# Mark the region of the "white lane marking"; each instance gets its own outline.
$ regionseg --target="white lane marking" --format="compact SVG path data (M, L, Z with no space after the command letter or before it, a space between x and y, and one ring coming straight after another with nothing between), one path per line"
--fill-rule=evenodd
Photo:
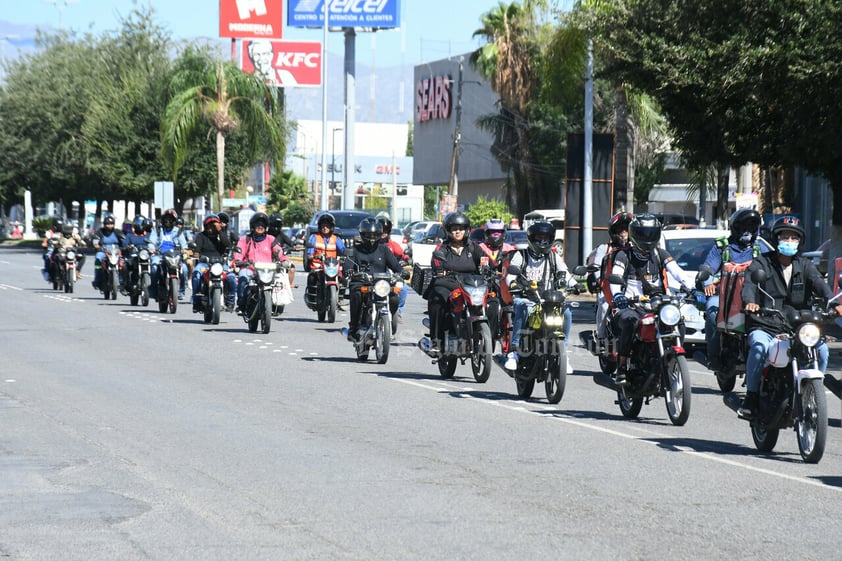
M0 284L0 289L7 290L14 290L21 291L24 289L22 288L5 284Z
M768 469L751 465L737 461L715 456L710 452L701 452L682 446L671 446L669 450L689 454L698 458L775 477L797 483L805 484L825 490L842 493L842 488L830 486L821 482L802 477L785 474ZM650 434L646 436L640 436L605 427L594 425L563 413L552 415L540 415L540 418L546 418L582 428L595 431L646 444L660 446L660 442L654 441L652 437L668 439L668 435L646 430L640 431ZM512 411L534 415L540 413L534 409L501 401L491 401L469 394L464 394L460 391L460 397L476 401L485 405L495 406ZM395 381L440 393L452 393L459 388L444 389L428 383L391 378ZM633 427L639 431L640 427Z

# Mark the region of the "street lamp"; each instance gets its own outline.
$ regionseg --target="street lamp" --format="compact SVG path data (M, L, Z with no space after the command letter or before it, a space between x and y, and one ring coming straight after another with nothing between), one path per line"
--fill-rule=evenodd
M342 128L332 128L332 154L331 177L331 190L335 189L335 132L344 130Z

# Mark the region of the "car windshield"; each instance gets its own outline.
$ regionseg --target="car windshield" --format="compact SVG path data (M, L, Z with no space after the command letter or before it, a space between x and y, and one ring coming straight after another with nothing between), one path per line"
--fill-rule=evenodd
M676 238L676 239L666 239L666 249L675 260L681 268L690 271L698 271L700 266L705 260L715 240L710 238Z
M527 232L523 230L508 230L506 237L507 242L512 244L521 243L527 243Z
M354 229L358 228L361 221L370 215L364 214L336 214L335 217L336 223L336 227L342 229Z

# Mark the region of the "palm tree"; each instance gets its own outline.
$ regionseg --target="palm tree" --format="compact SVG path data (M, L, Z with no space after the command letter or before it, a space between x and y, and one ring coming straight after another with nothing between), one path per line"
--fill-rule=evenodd
M166 109L162 126L162 152L166 161L172 164L174 179L187 154L191 131L202 125L208 126L208 135L215 134L217 165L217 209L221 209L224 189L225 138L231 132L238 129L244 133L247 152L255 163L261 158L273 161L276 169L282 170L286 139L285 126L280 105L272 88L256 76L242 72L234 63L215 59L206 53L190 49L179 59L170 87L171 97Z

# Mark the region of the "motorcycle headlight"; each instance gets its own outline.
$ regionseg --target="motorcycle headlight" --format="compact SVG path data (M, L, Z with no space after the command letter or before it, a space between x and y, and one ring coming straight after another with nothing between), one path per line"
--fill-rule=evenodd
M798 328L797 337L801 344L807 347L814 347L819 343L821 336L821 331L817 324L811 323L805 323Z
M373 291L377 296L382 298L387 296L389 293L391 288L389 282L385 280L381 279L381 280L376 281L373 287Z
M222 264L220 263L213 263L210 268L210 271L211 275L216 276L221 276L223 273L224 269Z
M681 317L681 313L678 307L671 304L661 306L659 313L659 318L662 323L669 326L673 326L679 323Z
M564 323L564 316L556 313L550 313L545 316L544 323L549 327L553 327L555 328L562 327Z
M261 283L266 284L271 284L274 279L275 271L272 269L261 269L263 268L257 270L258 276Z
M329 277L336 277L338 274L338 265L334 264L330 264L325 267L325 274Z
M168 267L172 269L177 269L180 264L180 257L176 255L167 255L166 260Z
M463 289L467 295L470 301L474 305L480 305L484 300L487 293L487 289L486 285L481 287L464 287Z
M139 253L139 259L145 261L149 260L150 254L149 256L149 251L145 249L142 249Z
M65 256L68 261L72 261L75 260L75 252L72 250L67 250L66 255L67 256Z

